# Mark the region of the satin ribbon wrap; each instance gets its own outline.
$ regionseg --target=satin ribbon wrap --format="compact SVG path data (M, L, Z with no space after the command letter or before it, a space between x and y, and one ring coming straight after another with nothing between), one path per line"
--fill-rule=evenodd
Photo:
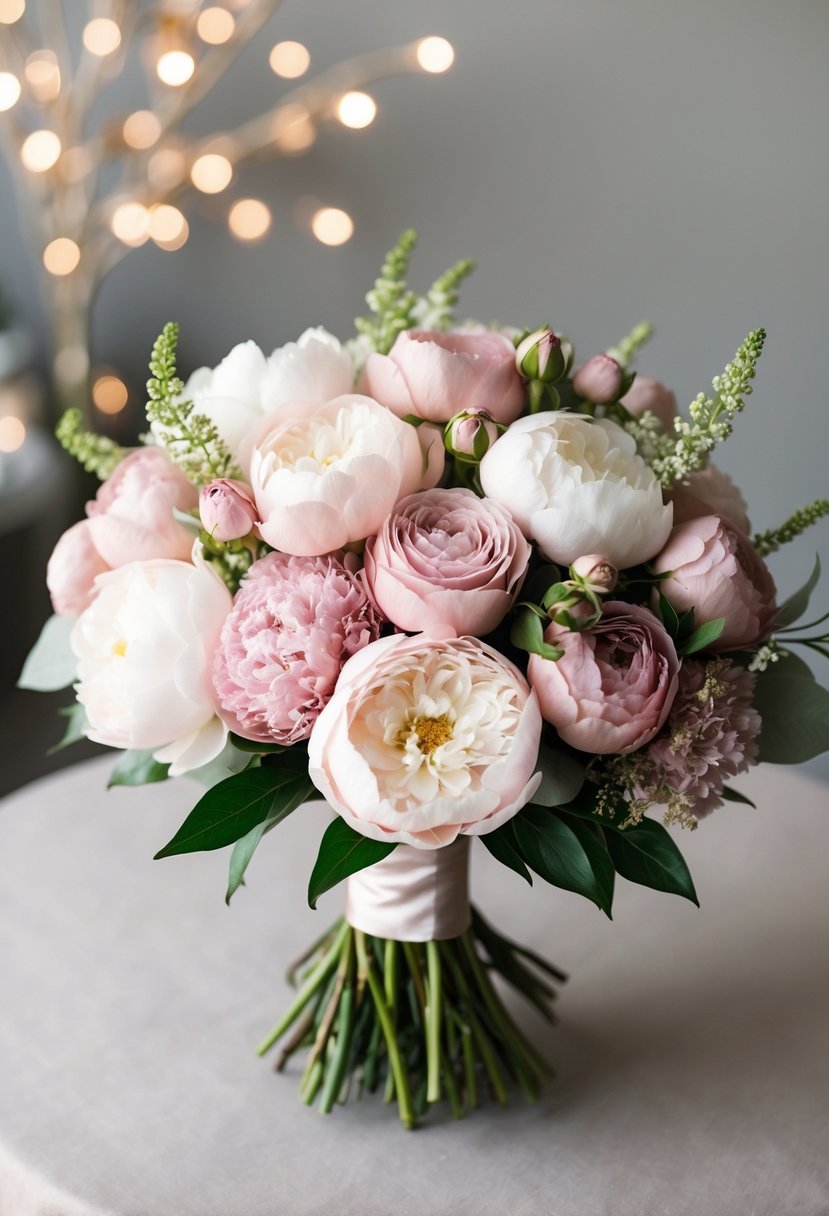
M400 843L387 858L349 877L346 883L345 918L353 928L377 937L399 941L422 942L454 938L464 933L471 923L468 874L469 838L459 835L451 845L432 850L419 849Z

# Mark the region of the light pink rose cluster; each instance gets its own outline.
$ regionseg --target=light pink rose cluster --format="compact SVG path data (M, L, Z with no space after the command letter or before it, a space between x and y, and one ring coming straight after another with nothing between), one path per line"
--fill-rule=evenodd
M403 631L482 636L494 630L511 608L524 578L532 550L509 514L497 504L462 488L432 489L400 500L375 537L368 541L365 554L365 572L370 591L385 616Z

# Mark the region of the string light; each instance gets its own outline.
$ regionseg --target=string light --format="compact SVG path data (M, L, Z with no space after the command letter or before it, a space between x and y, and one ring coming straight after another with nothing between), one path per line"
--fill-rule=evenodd
M234 203L228 215L228 225L233 236L242 241L256 241L265 236L271 227L272 219L271 211L264 202L254 198L244 198Z
M204 42L214 45L220 45L230 40L235 32L235 20L232 14L226 9L219 7L210 7L203 10L199 15L196 28L198 35Z
M281 152L288 154L301 153L310 147L315 141L317 134L316 128L306 107L298 103L285 105L275 112L273 124L273 138Z
M55 165L60 156L61 150L61 141L56 133L47 129L41 129L30 134L24 142L21 148L21 159L25 168L32 172L45 172Z
M181 50L171 50L162 54L157 61L156 70L159 79L165 84L172 87L180 87L187 83L193 75L195 70L195 60L189 52Z
M100 57L105 57L110 55L118 49L121 43L121 29L115 20L105 17L91 19L84 28L82 37L84 46L91 54Z
M97 378L92 387L92 398L95 406L102 414L113 415L120 413L128 403L128 391L124 382L117 376L113 374L104 374Z
M420 66L424 71L435 74L439 74L448 70L453 64L455 57L454 49L451 43L443 37L435 36L430 36L421 40L417 45L416 54L417 60Z
M145 149L151 147L159 138L161 131L161 123L155 113L149 110L139 110L130 115L123 123L122 134L125 144L135 149Z
M167 251L174 251L182 247L186 242L189 236L189 226L183 213L177 207L167 204L160 204L152 207L149 213L149 236L159 247Z
M305 74L310 66L310 54L308 50L302 43L295 41L282 41L273 46L269 56L269 64L273 72L280 77L288 79L295 79Z
M52 101L59 95L61 84L61 76L56 54L52 51L44 49L32 52L27 58L24 69L24 74L32 93L37 101L44 102Z
M0 24L4 24L11 25L17 22L23 15L25 11L25 0L0 0Z
M197 158L192 165L190 172L191 181L196 188L204 193L213 194L222 192L230 183L233 173L231 162L223 155L216 153L207 153Z
M344 126L354 129L362 129L372 124L377 112L377 106L373 98L367 93L360 91L351 91L344 94L340 99L337 106L337 117Z
M186 175L186 161L182 152L176 148L161 148L151 156L147 166L147 173L150 183L155 187L161 189L170 189L180 184Z
M318 241L329 246L338 246L347 242L354 233L354 223L348 213L338 208L322 207L315 212L311 220L311 230Z
M69 237L59 237L49 243L43 251L43 262L46 269L50 274L61 277L71 274L77 267L81 258L81 250L77 243Z
M0 452L8 454L18 450L24 442L26 437L26 429L24 423L17 417L13 415L8 415L0 419Z
M133 247L138 247L146 242L150 234L150 214L148 210L143 204L133 201L126 201L117 206L112 215L110 225L115 236L126 245Z
M0 71L0 112L6 111L12 108L20 98L21 88L18 78L13 73L5 71Z

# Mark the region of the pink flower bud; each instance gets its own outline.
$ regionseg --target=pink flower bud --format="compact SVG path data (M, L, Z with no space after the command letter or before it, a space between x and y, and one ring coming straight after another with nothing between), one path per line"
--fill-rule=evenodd
M593 355L573 376L573 387L578 396L595 404L603 404L616 401L621 391L623 376L621 367L617 361L607 354Z
M222 542L236 540L249 534L258 520L258 514L250 487L239 481L227 479L219 479L202 488L199 497L199 508L202 525L215 541Z
M618 570L605 556L598 554L580 556L570 567L571 576L588 590L598 594L606 594L614 590L618 581Z
M471 407L454 416L447 425L444 434L444 442L447 449L451 454L475 461L480 461L499 436L499 429L493 418L484 410Z
M532 333L522 340L516 350L515 360L518 371L528 379L550 383L560 379L567 369L568 355L570 345L567 339L560 339L551 329L543 328Z

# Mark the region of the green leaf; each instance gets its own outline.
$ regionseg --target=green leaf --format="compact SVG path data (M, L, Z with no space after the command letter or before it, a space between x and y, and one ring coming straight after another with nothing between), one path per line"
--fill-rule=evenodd
M586 771L583 765L571 755L550 745L543 738L540 744L537 765L542 770L542 782L533 796L533 803L545 807L555 807L564 806L569 803L579 794L586 778Z
M544 624L534 610L525 607L517 610L514 616L511 629L510 640L514 646L552 661L556 661L563 654L562 650L546 643L543 638Z
M722 633L725 626L725 618L717 618L701 625L693 632L685 644L680 648L680 652L687 656L709 647Z
M244 875L250 861L269 825L275 824L279 820L273 819L268 819L257 825L244 836L235 842L231 854L229 866L228 885L224 902L229 905L232 896L244 880Z
M821 569L820 557L816 554L814 567L806 583L782 604L775 618L775 628L781 628L797 621L807 610L812 593L820 579Z
M272 743L266 743L250 740L231 732L229 736L230 742L240 751L255 754L279 754L285 752L288 748L284 745Z
M146 750L133 750L123 752L112 771L107 788L118 786L137 786L160 782L168 778L170 765L157 762L153 757L152 749Z
M672 837L662 825L652 819L642 819L639 824L623 831L609 833L606 839L610 856L618 873L629 881L657 890L679 895L700 906L688 867Z
M59 709L58 713L67 719L66 731L60 741L53 746L47 751L47 755L51 756L71 745L82 740L85 736L85 729L88 724L84 706L76 702L68 707Z
M723 786L721 793L722 798L728 802L744 804L756 809L756 804L749 798L738 790L728 786Z
M769 665L765 671L757 673L754 704L763 721L758 739L759 760L779 764L800 764L829 750L829 692L817 682L807 664L793 654L786 653L778 662Z
M70 647L70 635L76 622L72 617L53 615L45 623L37 641L26 659L17 687L21 689L46 692L63 689L75 680L77 668L76 659Z
M578 821L571 817L565 818L552 810L531 805L523 809L514 819L516 839L525 862L544 880L564 889L580 894L594 902L610 917L610 913L605 864L597 858L603 847L589 828L583 833L575 826ZM587 833L591 831L591 842L586 845Z
M679 628L679 616L666 597L660 591L659 596L659 608L661 618L666 630L672 638L676 638Z
M289 753L282 768L253 768L230 777L208 790L167 845L155 855L156 859L185 853L218 849L234 843L267 819L281 820L314 795L315 789L307 774L307 757L300 757L300 763L289 763Z
M540 604L544 595L553 584L560 582L562 575L561 569L557 565L547 564L538 568L528 576L522 588L522 599L527 601Z
M387 857L396 848L396 843L387 843L374 840L360 834L338 815L327 828L321 840L319 851L309 882L308 901L310 907L315 910L318 897L349 876Z
M502 864L511 869L520 876L532 886L533 882L532 876L522 857L515 837L513 821L509 821L497 829L480 836L481 841L493 857Z

